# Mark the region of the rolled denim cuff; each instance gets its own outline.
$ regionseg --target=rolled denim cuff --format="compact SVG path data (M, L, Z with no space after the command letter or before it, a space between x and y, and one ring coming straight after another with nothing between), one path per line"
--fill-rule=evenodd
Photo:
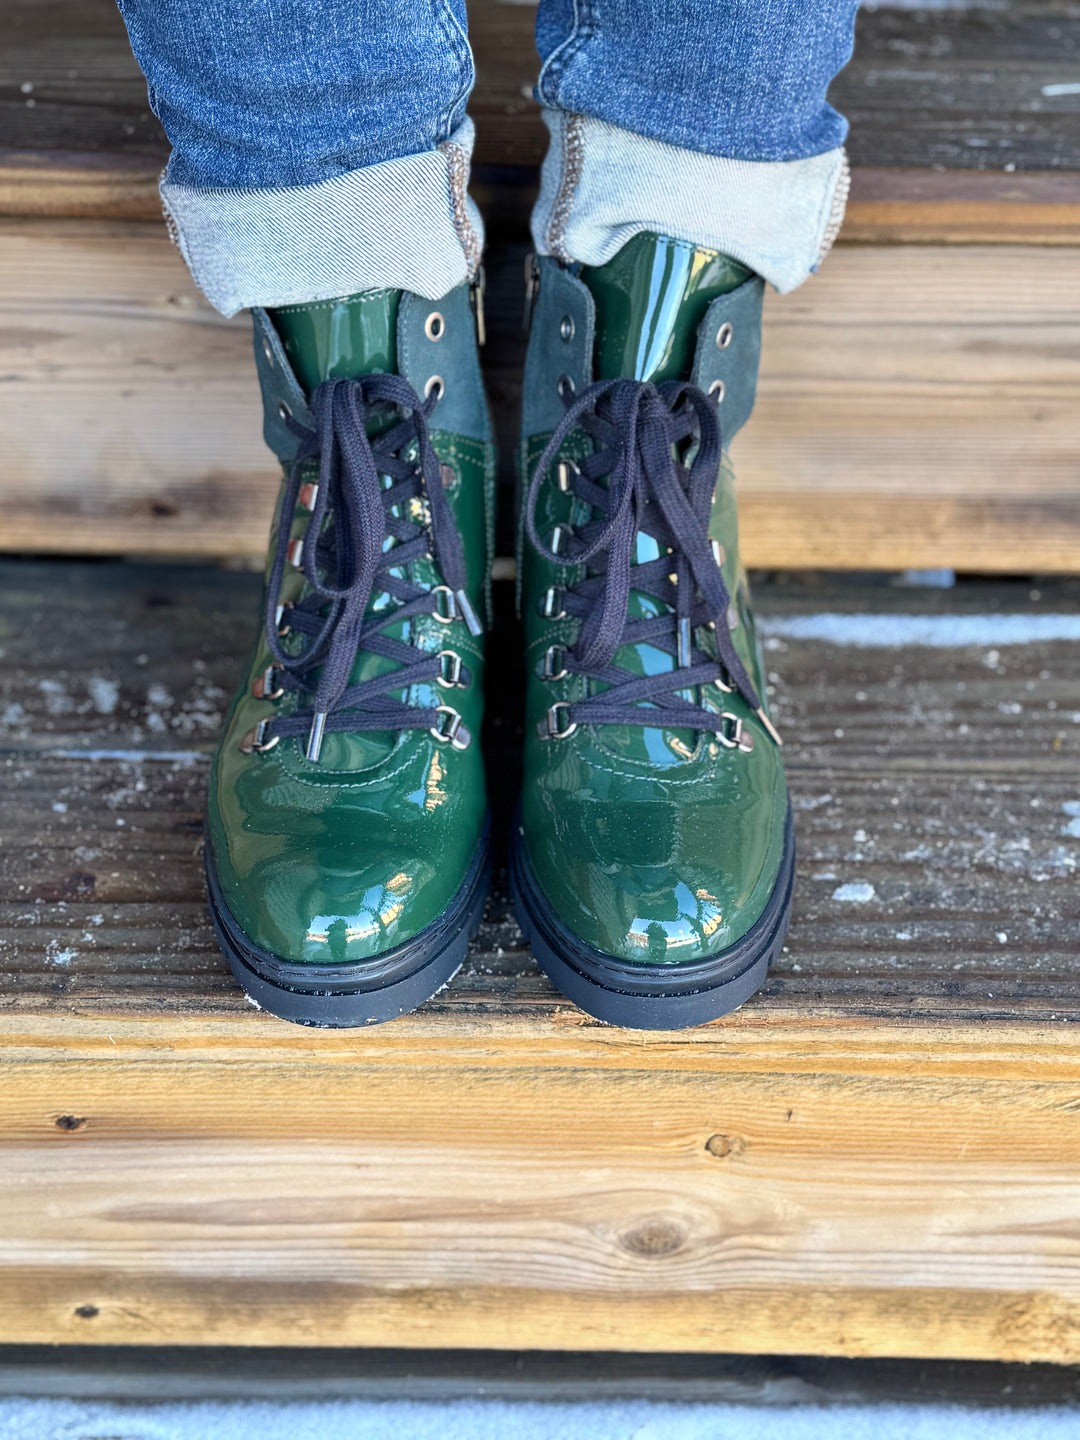
M606 264L637 232L652 231L718 251L741 262L783 292L792 290L820 265L841 226L851 177L843 147L810 158L778 162L758 162L714 156L648 139L590 117L545 108L543 116L552 137L542 169L540 193L532 217L532 235L538 252L590 265Z
M468 119L436 150L394 159L310 185L267 188L203 189L162 181L161 195L171 232L195 280L213 306L227 317L246 307L275 307L332 298L375 288L403 289L436 300L474 274L480 262L483 240L482 220L466 192L474 133Z

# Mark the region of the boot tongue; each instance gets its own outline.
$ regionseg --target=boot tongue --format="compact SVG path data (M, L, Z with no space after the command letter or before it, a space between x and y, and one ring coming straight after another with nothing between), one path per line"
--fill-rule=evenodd
M396 324L401 291L379 289L342 298L280 308L268 312L296 376L308 396L327 378L353 378L378 372L397 373Z
M716 251L648 232L635 235L606 265L582 268L578 275L593 295L596 311L594 379L625 377L654 382L691 378L699 327L712 300L740 286L752 273L737 262ZM698 732L678 729L604 727L603 740L621 754L656 764L670 765L683 762L694 753L699 742ZM614 662L634 674L666 673L674 667L673 657L655 647L639 643L620 648ZM631 589L628 612L634 619L654 614L657 602ZM655 559L660 551L651 536L637 534L634 562L642 563ZM696 694L684 691L687 699L696 700Z
M751 271L717 251L689 245L655 233L636 234L606 265L582 268L579 277L592 293L596 306L595 379L624 377L653 381L690 378L699 328L709 304L720 295L733 290L749 278Z
M378 289L342 298L289 306L268 311L296 377L308 396L326 379L354 379L372 373L397 373L396 327L401 290ZM332 733L325 738L320 762L326 771L360 770L379 762L390 752L397 738L392 732L362 732L354 734ZM395 667L377 655L359 653L350 680L355 685ZM403 641L412 640L411 623L407 621L385 632ZM370 420L367 429L372 436L394 422L391 416L380 424ZM303 521L294 525L295 534L303 533Z

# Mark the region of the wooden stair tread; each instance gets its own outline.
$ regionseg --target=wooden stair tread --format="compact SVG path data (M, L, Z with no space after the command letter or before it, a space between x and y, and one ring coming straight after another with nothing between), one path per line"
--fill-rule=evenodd
M821 273L790 297L767 296L763 364L755 415L735 446L746 554L753 565L883 569L943 565L970 572L1054 573L1080 567L1080 258L1074 246L847 246L838 249ZM0 220L0 364L13 381L0 390L0 492L6 549L85 553L260 554L276 489L273 460L263 445L248 319L221 320L198 294L162 227L119 221ZM512 485L523 354L521 268L527 244L516 231L492 227L488 249L489 341L483 356L502 462L501 553L512 554Z
M859 13L855 58L836 80L830 98L853 122L848 148L856 171L844 239L966 241L972 239L1060 243L1080 236L1080 114L1067 96L1044 95L1042 87L1060 80L1061 53L1080 44L1080 18L1059 0L1015 0L1007 8L921 11L878 9ZM13 39L0 61L0 112L7 149L0 150L0 213L157 219L160 212L155 183L169 151L164 135L148 106L144 84L112 0L10 0ZM478 79L470 109L477 120L479 177L506 166L536 170L546 141L537 106L528 93L535 78L534 11L529 5L480 0L469 8ZM1007 165L1013 172L1004 192L998 183ZM923 191L914 211L912 184Z
M1074 1214L1080 1152L1077 838L1080 720L1075 704L1078 586L963 585L949 592L809 580L759 584L757 597L797 815L800 876L791 937L762 994L729 1019L687 1033L642 1035L595 1024L553 993L527 955L498 885L474 953L450 988L411 1017L359 1033L306 1031L250 1009L215 949L203 903L199 849L208 753L256 618L255 576L190 566L4 562L0 740L7 810L0 864L0 1209L5 1215L0 1341L41 1342L464 1346L937 1356L1076 1361L1080 1356L1080 1250ZM498 688L488 739L501 832L513 791L518 695L510 682ZM513 632L503 620L493 638L496 674L516 675ZM835 636L902 640L918 622L935 644L838 645ZM869 899L844 899L843 885L871 886Z

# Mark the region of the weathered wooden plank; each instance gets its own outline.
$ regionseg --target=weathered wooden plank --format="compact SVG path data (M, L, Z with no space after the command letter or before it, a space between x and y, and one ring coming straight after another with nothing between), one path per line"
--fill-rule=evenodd
M1060 56L1080 42L1077 17L1052 0L1016 1L1005 8L942 11L866 10L859 15L856 57L835 82L832 99L854 122L849 147L857 170L844 238L861 241L1076 243L1080 224L1075 182L1066 172L1080 170L1080 121L1069 95L1043 95L1042 86L1060 80ZM12 39L0 61L0 130L8 148L0 151L0 214L157 219L156 180L169 152L165 137L147 105L145 87L112 1L8 0ZM478 123L477 161L482 170L538 167L547 141L531 91L536 71L533 7L482 0L470 8L478 82L471 108Z
M758 407L738 447L746 552L756 565L854 567L949 566L976 572L1069 571L1080 565L1080 251L1070 247L850 247L836 251L819 275L791 297L769 296ZM117 553L256 554L262 549L275 489L273 464L262 444L247 320L224 322L199 297L163 232L136 223L7 221L0 226L0 362L7 382L0 389L0 489L5 549ZM496 238L492 251L492 337L485 360L508 471L520 385L520 247Z
M1005 6L923 10L868 8L859 15L855 58L835 81L830 99L852 119L851 150L856 165L974 169L1080 169L1080 109L1069 95L1045 95L1042 86L1062 81L1062 60L1080 45L1080 22L1068 0L1014 0ZM168 150L161 129L148 107L145 84L128 48L124 30L111 0L5 0L9 38L0 61L0 129L7 144L18 148L83 150L144 155L162 163ZM471 36L476 56L478 81L471 108L479 121L478 158L484 164L538 165L545 137L531 93L536 74L533 6L479 0L470 7Z
M1074 1226L1080 1167L1077 957L1080 929L1074 814L1080 786L1080 711L1075 711L1077 587L962 586L949 595L878 587L760 586L759 601L779 718L787 733L801 852L798 908L788 946L763 994L730 1019L679 1035L634 1035L594 1023L556 996L532 964L497 892L475 951L454 985L415 1015L363 1034L308 1032L250 1010L215 952L202 904L198 848L206 754L257 604L255 576L189 567L7 563L0 572L0 749L6 802L0 853L0 1339L115 1343L585 1347L1076 1359L1080 1354L1080 1254ZM919 646L866 643L866 614L883 625L924 624ZM516 689L501 684L490 734L514 739ZM513 630L501 624L494 637L500 672L512 677ZM504 768L495 795L509 804L514 784Z

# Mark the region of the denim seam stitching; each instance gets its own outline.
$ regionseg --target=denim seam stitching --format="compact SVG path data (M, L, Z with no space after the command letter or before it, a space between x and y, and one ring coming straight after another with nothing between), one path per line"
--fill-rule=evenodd
M568 67L587 40L593 38L597 24L595 11L591 0L574 0L574 18L570 34L549 56L542 66L537 82L536 93L541 103L556 106L562 79ZM549 78L555 87L549 96L546 87Z
M833 188L830 203L829 213L823 229L822 238L814 268L821 265L829 253L837 238L843 222L851 186L851 171L846 149L842 149L839 174Z
M470 43L445 0L435 0L433 7L434 17L444 37L448 49L458 64L462 77L453 98L438 116L436 127L436 145L440 150L452 132L451 120L458 107L467 99L475 81L475 64Z
M561 170L559 187L554 200L548 226L548 246L551 253L566 265L572 258L565 247L565 237L569 223L575 195L582 176L585 158L585 128L583 116L562 111Z
M452 221L466 260L470 281L475 275L480 262L482 246L476 230L469 215L467 189L469 170L469 155L461 146L445 140L438 147L447 164L447 177Z

